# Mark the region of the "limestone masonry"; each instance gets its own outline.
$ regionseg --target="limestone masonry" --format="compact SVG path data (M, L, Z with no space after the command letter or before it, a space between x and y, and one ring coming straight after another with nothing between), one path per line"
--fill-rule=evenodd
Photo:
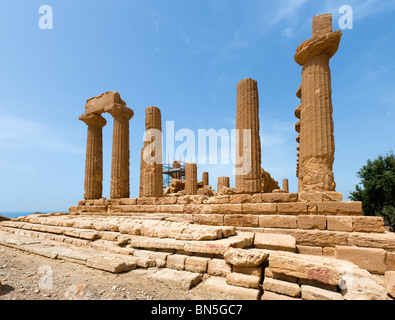
M219 177L215 191L210 184L209 172L204 172L199 182L197 164L176 162L171 164L170 185L164 187L162 157L162 142L157 133L162 131L161 112L156 106L145 109L146 138L141 149L141 163L131 163L134 169L140 168L140 187L139 198L130 198L129 186L129 122L134 114L117 92L111 91L88 100L85 106L85 112L79 119L87 125L87 140L84 193L84 199L65 213L38 214L0 222L0 245L55 259L61 259L111 273L133 272L135 268L152 268L156 271L153 277L159 283L177 284L180 290L192 290L201 295L218 299L273 300L390 300L395 298L395 234L386 231L382 217L362 217L362 203L343 201L343 195L337 192L332 170L335 150L331 79L329 61L339 48L341 32L332 30L332 18L330 14L313 17L313 36L297 48L295 60L302 68L302 79L296 96L302 101L295 111L298 148L297 161L298 193L290 193L288 179L283 180L281 190L278 182L261 167L261 151L258 90L257 81L248 78L240 81L236 89L236 127L238 134L236 144L235 188L230 186L230 177ZM103 141L102 130L107 121L100 115L107 112L114 118L110 199L103 198ZM180 170L185 165L185 176Z

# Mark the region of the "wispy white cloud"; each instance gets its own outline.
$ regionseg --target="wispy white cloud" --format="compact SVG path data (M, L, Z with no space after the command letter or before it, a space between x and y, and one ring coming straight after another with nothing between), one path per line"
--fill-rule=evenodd
M4 148L23 149L27 149L34 148L42 150L46 150L56 152L81 154L85 151L80 147L75 145L67 141L66 140L65 136L61 136L58 129L43 123L18 117L11 115L0 113L0 147Z

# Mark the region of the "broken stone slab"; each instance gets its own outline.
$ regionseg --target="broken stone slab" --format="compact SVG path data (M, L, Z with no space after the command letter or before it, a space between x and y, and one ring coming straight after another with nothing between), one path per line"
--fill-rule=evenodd
M385 274L385 282L387 291L389 296L395 299L395 271L387 271Z
M265 262L266 262L269 257L269 252L263 250L255 249L240 249L230 248L224 253L224 258L226 262L235 266L244 267L260 267Z
M305 300L344 300L344 297L339 293L322 289L320 288L310 286L302 285L301 287L301 291L302 299Z
M198 253L213 254L219 254L223 255L229 248L241 248L250 247L252 244L252 237L243 237L239 235L231 238L209 241L186 241L184 246L184 250L188 252Z
M225 278L217 277L210 277L202 283L196 287L193 291L198 295L202 295L202 297L211 297L217 300L258 300L259 296L259 289L250 289L236 286L228 285Z
M296 252L296 241L294 237L289 235L278 234L264 233L256 233L254 240L254 247L260 249L276 250L292 252Z
M137 260L126 257L123 257L111 255L103 255L101 256L96 256L91 258L86 261L86 266L97 269L113 273L120 273L129 271L137 268Z
M181 290L190 290L202 281L202 275L198 273L194 273L186 271L182 271L170 269L165 268L160 270L152 275L152 278L157 281L173 287L179 288Z

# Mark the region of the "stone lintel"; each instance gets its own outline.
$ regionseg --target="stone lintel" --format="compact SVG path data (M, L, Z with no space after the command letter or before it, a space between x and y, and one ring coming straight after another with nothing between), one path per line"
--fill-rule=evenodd
M330 14L324 14L313 17L312 30L312 37L319 36L329 33L333 32L332 25L332 14L328 13Z
M119 104L125 106L126 106L126 103L120 98L120 94L118 92L112 91L108 91L110 92L107 92L87 100L85 107L86 113L95 113L99 114L103 113L106 108L114 104Z

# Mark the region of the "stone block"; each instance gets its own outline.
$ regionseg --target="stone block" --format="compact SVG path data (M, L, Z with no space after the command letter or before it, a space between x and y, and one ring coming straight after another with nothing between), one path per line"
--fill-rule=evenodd
M252 196L248 194L239 194L235 195L231 195L230 198L230 203L232 204L236 204L249 203L251 199Z
M318 202L317 205L318 214L323 215L330 215L351 216L362 216L362 202Z
M251 289L228 285L225 278L215 277L210 277L200 285L196 289L195 294L201 294L206 299L207 296L212 297L212 299L221 300L258 300L260 291L256 289Z
M388 295L395 299L395 271L387 271L385 274L385 283Z
M347 247L337 246L335 249L335 258L349 261L355 264L361 268L367 270L372 273L384 274L386 270L386 262L385 264L386 251L382 249L361 248L351 247Z
M292 297L296 298L300 298L301 292L300 288L298 284L279 280L271 278L265 278L265 279L262 286L263 290L272 292Z
M327 226L327 221L326 216L321 216L317 215L311 216L313 215L301 215L299 216L298 217L298 228L300 229L304 229L308 230L312 229L325 230Z
M243 214L257 214L262 215L273 214L277 214L277 205L274 203L243 203L242 206L242 210Z
M389 271L395 271L395 252L387 252L386 257L386 269Z
M185 266L186 256L177 254L175 254L167 257L166 267L172 269L179 270L181 271L185 269Z
M230 226L251 227L258 227L259 225L259 216L255 215L251 215L233 214L225 214L224 217L224 225L226 226Z
M353 217L332 216L327 216L327 230L330 231L337 231L352 232L354 231L353 226Z
M296 283L298 282L298 278L293 276L289 276L275 271L274 272L269 268L271 267L267 267L266 266L264 276L265 274L265 279L267 278L271 278L275 279L292 283ZM269 264L270 266L270 263Z
M344 300L344 297L339 293L325 290L320 288L302 285L301 288L302 299L305 300Z
M266 262L269 257L269 252L264 250L250 249L240 249L230 248L224 253L224 258L227 263L235 266L244 267L260 267Z
M207 271L208 262L212 259L200 257L195 257L191 256L191 257L186 258L185 263L185 271L188 271L198 273L206 273Z
M256 233L254 241L254 247L259 249L278 250L284 251L295 252L296 248L295 238L291 236L287 235L276 234L264 233Z
M288 296L275 293L268 291L264 291L264 292L261 297L261 300L268 301L274 301L291 300L302 300L299 298L293 298Z
M135 269L137 266L137 260L130 258L122 258L111 256L94 256L96 257L89 258L86 262L86 266L97 269L113 273L120 273L129 271Z
M242 214L242 204L212 204L211 206L210 204L211 212L211 213L228 214Z
M375 234L363 233L359 233L355 232L348 235L348 245L353 246L373 248L377 248L384 249L390 251L395 251L395 233Z
M295 202L295 203L277 203L278 213L281 215L307 215L308 211L308 208L306 203L300 203Z
M297 227L297 216L289 216L273 215L270 215L266 216L260 216L259 219L259 227L262 228L275 228L292 229L296 229Z
M230 273L232 272L232 266L224 261L226 260L217 259L213 259L208 262L208 264L207 273L213 276L220 277L225 277Z
M159 208L158 212L167 213L182 213L186 210L184 210L184 206L179 204L175 204L173 205L164 205L156 206Z
M324 247L323 250L323 256L328 257L334 257L335 255L335 248L333 247Z
M263 267L244 267L233 265L232 269L234 273L237 273L259 277L261 278L263 273Z
M202 276L201 274L184 271L173 270L165 268L160 270L152 275L152 278L156 281L169 285L169 286L178 288L182 290L190 290L202 281Z
M262 202L266 203L270 203L297 202L298 200L298 194L296 193L263 193L261 196Z
M310 230L292 230L295 231L291 234L295 237L297 245L313 246L326 247L334 247L337 245L347 245L348 237L349 233L343 232L332 231Z
M353 223L354 231L356 232L377 233L384 233L385 229L384 224L384 219L381 217L353 217Z
M229 204L230 200L230 196L228 195L223 195L221 196L217 196L211 197L207 200L205 200L205 203L208 204Z
M297 245L297 253L302 254L309 255L322 256L323 254L323 249L322 247L306 246Z
M204 225L218 226L222 226L224 222L224 215L220 214L195 214L194 213L193 218L194 223Z
M227 275L226 280L227 284L240 287L248 288L259 289L260 281L260 277L249 275L235 273L231 273Z

